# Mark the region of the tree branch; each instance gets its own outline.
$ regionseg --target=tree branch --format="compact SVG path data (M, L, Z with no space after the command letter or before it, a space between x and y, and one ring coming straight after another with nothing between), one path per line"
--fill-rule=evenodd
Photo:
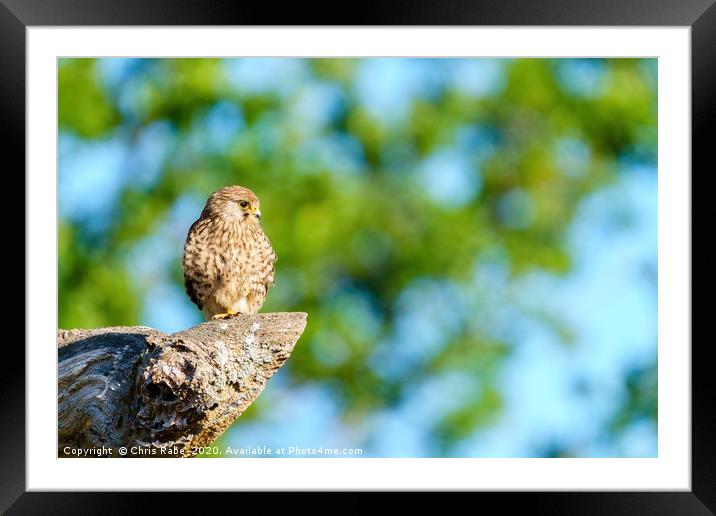
M267 381L288 358L305 327L307 317L306 313L265 313L207 322L178 333L166 334L147 327L116 327L87 330L58 330L58 456L76 456L88 449L107 449L104 456L118 456L117 449L127 447L129 457L133 448L144 456L191 456L196 454L196 448L210 444L237 419L262 391Z

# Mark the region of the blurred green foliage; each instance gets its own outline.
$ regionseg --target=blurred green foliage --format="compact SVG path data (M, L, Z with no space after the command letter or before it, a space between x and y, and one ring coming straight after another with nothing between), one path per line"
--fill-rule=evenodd
M308 311L309 325L287 368L292 382L325 382L342 402L344 418L357 420L372 410L397 404L408 388L424 376L453 370L481 378L481 394L445 414L435 425L434 436L442 450L492 420L501 409L501 395L493 380L511 344L482 315L491 293L473 281L476 267L499 256L512 279L536 270L564 275L572 266L565 233L582 199L617 177L619 159L629 153L654 162L656 150L656 100L651 61L627 59L598 61L605 71L599 95L577 95L560 80L560 60L522 59L506 62L504 87L485 95L474 95L448 84L412 101L405 117L390 123L365 107L353 88L358 60L309 59L307 84L329 85L341 91L341 101L334 116L313 123L300 116L301 90L253 90L231 81L221 59L142 60L119 84L103 84L96 59L65 59L59 64L59 126L61 133L88 142L120 137L130 150L152 124L167 124L171 147L156 177L143 179L141 166L130 171L110 209L110 218L99 231L91 219L62 216L59 237L59 324L63 328L141 324L148 285L136 281L129 258L141 242L162 231L177 201L184 196L199 204L213 191L227 184L247 185L261 197L264 227L279 257L276 283L262 311ZM390 345L399 330L401 294L421 280L456 286L456 320L437 326L446 343L431 355L396 373L382 373L381 362L391 363ZM482 139L471 147L469 140L461 152L481 181L473 196L459 202L431 194L420 172L432 155L453 147L467 131L476 130ZM225 145L217 145L203 123L217 105L239 107L244 124ZM575 174L559 162L555 145L564 138L584 142L590 153L583 171ZM640 413L656 418L652 400L641 402L648 377L636 373L627 382ZM167 275L181 288L181 242L176 239ZM347 142L355 159L322 150L315 142ZM442 298L425 287L425 306L440 305ZM627 409L616 418L616 426L632 413ZM551 322L567 338L570 330ZM258 402L246 417L262 407Z

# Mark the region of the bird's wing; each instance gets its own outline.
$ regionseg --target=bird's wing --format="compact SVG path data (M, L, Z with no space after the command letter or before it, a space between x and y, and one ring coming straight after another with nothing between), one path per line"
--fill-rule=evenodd
M208 252L209 226L205 220L199 218L191 227L188 233L184 248L183 266L185 289L191 300L197 305L200 310L203 310L203 300L206 294L206 290L211 288L214 278L212 278L212 268L207 266Z

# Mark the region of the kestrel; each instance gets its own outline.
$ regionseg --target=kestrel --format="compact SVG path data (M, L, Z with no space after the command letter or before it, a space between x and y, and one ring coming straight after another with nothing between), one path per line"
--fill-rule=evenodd
M213 193L209 198L199 218L191 226L184 246L183 269L186 292L203 313L207 320L227 317L241 313L250 314L257 313L274 281L274 264L277 257L260 224L260 201L252 191L240 186L227 186Z

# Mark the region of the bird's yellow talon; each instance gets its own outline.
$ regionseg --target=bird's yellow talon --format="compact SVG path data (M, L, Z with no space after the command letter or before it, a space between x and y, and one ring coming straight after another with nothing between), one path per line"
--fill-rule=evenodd
M236 315L240 315L240 312L236 312L232 310L230 310L225 313L216 314L211 318L215 320L230 318Z

